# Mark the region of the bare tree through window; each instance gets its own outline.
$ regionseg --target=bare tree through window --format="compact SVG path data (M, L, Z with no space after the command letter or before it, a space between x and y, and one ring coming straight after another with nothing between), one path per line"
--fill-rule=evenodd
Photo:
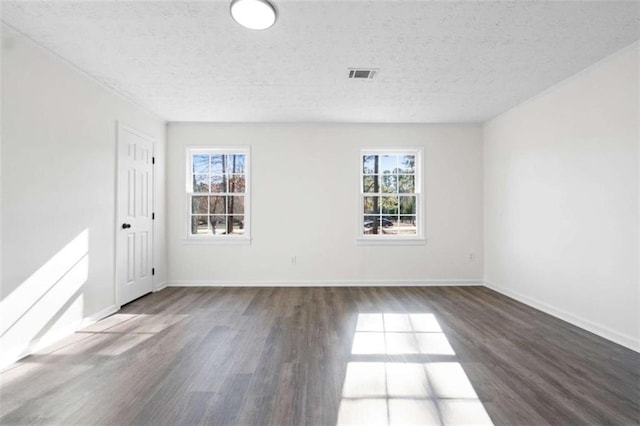
M190 154L191 175L190 200L190 232L191 236L224 235L241 235L245 233L246 206L247 154L239 152L218 151L212 149L208 150L199 150Z
M418 234L417 225L417 219L416 162L416 152L385 152L369 152L362 155L362 180L361 184L363 215L363 227L362 234L367 235L402 235L409 236Z

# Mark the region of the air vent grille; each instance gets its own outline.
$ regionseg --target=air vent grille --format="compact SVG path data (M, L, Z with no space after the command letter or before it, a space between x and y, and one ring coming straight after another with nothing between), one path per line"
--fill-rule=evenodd
M365 69L357 68L359 69L351 68L349 70L348 78L351 79L366 79L368 80L373 79L378 72L378 69Z

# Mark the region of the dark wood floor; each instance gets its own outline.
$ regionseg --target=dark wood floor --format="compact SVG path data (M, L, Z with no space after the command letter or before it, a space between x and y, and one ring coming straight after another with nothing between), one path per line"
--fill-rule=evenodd
M135 301L116 314L35 355L30 356L2 372L0 419L1 424L138 424L159 425L204 424L278 425L301 424L458 424L489 423L515 425L640 424L640 355L482 287L420 288L170 288Z

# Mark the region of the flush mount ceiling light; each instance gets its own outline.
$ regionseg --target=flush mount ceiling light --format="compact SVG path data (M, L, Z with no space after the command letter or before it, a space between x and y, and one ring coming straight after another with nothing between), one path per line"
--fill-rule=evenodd
M233 0L230 8L233 19L241 25L247 28L255 30L263 30L269 28L275 23L277 16L276 10L272 3L266 0Z

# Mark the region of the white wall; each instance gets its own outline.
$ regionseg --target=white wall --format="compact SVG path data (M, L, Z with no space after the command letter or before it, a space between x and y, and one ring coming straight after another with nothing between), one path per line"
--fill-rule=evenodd
M610 339L640 350L639 250L639 175L639 48L636 44L604 60L538 96L492 120L484 125L485 255L485 275L488 285Z
M39 343L43 344L71 331L84 320L101 315L114 309L114 231L116 144L116 122L120 121L156 138L159 158L156 187L159 216L155 250L159 283L166 279L166 255L163 224L165 125L163 121L118 96L52 54L11 30L2 26L2 277L0 297L2 301L2 333L0 366L26 353Z
M168 128L168 221L169 282L176 285L243 284L337 284L379 283L383 284L447 282L447 280L480 283L482 279L482 153L481 130L480 126L354 125L245 125L170 124ZM423 146L425 157L426 235L429 243L422 246L356 246L358 213L359 149L367 146ZM185 146L250 145L252 150L252 244L248 246L197 246L185 244ZM470 252L476 253L476 262L469 262ZM291 263L291 256L297 256L296 266Z

